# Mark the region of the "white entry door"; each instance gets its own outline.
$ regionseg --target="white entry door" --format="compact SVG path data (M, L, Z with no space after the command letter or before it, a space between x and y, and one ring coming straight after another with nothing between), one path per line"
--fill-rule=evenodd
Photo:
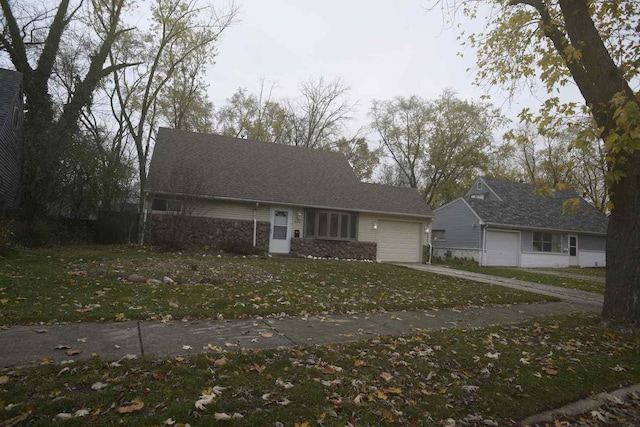
M274 253L290 253L291 223L291 211L283 208L271 208L271 227L269 252Z
M569 263L569 266L575 266L579 265L578 256L578 235L569 235L568 238Z

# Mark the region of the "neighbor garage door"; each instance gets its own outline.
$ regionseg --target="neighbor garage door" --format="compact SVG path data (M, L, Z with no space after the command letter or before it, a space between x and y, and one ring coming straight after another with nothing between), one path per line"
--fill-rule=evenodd
M486 252L485 265L490 266L518 266L519 243L519 233L514 232L510 232L487 230L486 235Z
M378 221L377 238L377 259L382 261L393 262L421 262L420 257L421 233L422 227L420 223L387 221Z

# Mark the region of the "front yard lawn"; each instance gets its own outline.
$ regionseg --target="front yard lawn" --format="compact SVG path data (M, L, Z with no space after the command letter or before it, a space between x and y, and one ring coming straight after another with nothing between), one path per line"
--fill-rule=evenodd
M111 321L174 318L202 319L226 317L266 316L275 314L300 315L308 313L337 313L382 310L424 309L549 301L554 299L529 293L378 263L278 258L232 258L200 253L186 254L159 253L147 248L132 246L78 246L35 250L21 249L17 256L0 259L0 317L5 325L38 322ZM173 283L163 283L165 277Z
M161 359L138 359L109 363L98 358L64 365L51 365L0 372L0 424L22 420L29 425L48 425L65 420L63 425L101 425L155 426L192 425L276 426L413 425L440 426L450 417L460 426L513 426L526 417L598 393L640 382L640 355L638 339L602 329L595 314L577 314L518 324L466 330L422 331L398 337L379 337L356 343L277 350L235 352L216 349L202 355ZM633 420L617 419L623 425L635 425ZM592 412L581 419L588 421L594 417ZM603 418L613 414L599 413Z
M516 268L494 267L482 267L475 265L450 264L449 267L461 270L478 273L539 283L549 285L575 289L596 293L604 294L604 283L586 278L584 279L579 279L529 271L521 270Z

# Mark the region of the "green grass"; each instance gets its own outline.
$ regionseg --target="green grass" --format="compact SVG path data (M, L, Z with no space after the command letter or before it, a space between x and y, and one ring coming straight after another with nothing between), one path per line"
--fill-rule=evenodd
M35 322L57 322L131 320L171 318L201 319L227 317L267 316L272 314L341 313L381 310L424 309L548 301L553 299L529 293L377 263L277 258L221 258L207 253L179 254L159 253L146 248L123 246L91 246L30 250L22 249L16 257L0 258L0 317L5 325ZM134 274L146 279L161 281L166 276L172 278L176 283L137 283L129 280Z
M604 278L606 275L606 268L565 268L567 269L548 270L551 271L565 272L567 273L585 276L599 277Z
M167 420L198 426L217 425L214 413L239 414L244 417L229 421L223 425L272 426L279 422L286 426L303 425L343 426L349 423L353 425L441 425L442 420L453 418L461 425L491 425L510 426L530 415L607 390L640 382L640 348L638 339L605 330L598 326L599 318L591 313L545 319L521 324L468 330L424 331L398 337L379 337L356 343L280 350L212 353L196 356L122 361L118 367L97 358L64 366L53 365L0 372L0 421L23 415L29 425L50 425L57 414L86 410L90 415L69 419L64 425L84 425L90 421L95 425L161 426ZM196 409L195 404L202 393L211 393L214 386L226 387L220 395L202 409ZM132 401L144 402L144 408L126 414L118 414L118 408L128 407ZM99 382L107 385L103 390L92 390L91 386Z
M450 267L461 270L478 273L533 282L537 283L568 288L581 290L600 294L604 294L604 283L587 279L579 279L529 271L512 268L492 267L482 267L475 265L450 264ZM569 270L561 270L569 272Z

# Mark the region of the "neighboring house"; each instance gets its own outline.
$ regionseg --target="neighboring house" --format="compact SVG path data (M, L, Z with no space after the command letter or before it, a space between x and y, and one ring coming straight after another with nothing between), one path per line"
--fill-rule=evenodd
M585 267L601 267L606 265L606 247L607 217L574 192L556 190L544 196L538 195L535 185L488 178L479 178L465 195L435 210L435 218L432 224L432 243L435 257L471 258L483 266L552 267L580 266ZM564 212L563 205L567 199L579 200L577 209Z
M360 182L344 156L336 152L160 128L149 169L149 190L147 194L147 219L152 243L179 239L182 243L226 247L243 247L278 254L406 262L421 262L428 254L428 231L433 212L415 189L364 183Z
M23 103L22 74L18 72L4 69L0 69L0 209L7 208L15 208L20 206L22 201L24 174L24 146L23 123Z

